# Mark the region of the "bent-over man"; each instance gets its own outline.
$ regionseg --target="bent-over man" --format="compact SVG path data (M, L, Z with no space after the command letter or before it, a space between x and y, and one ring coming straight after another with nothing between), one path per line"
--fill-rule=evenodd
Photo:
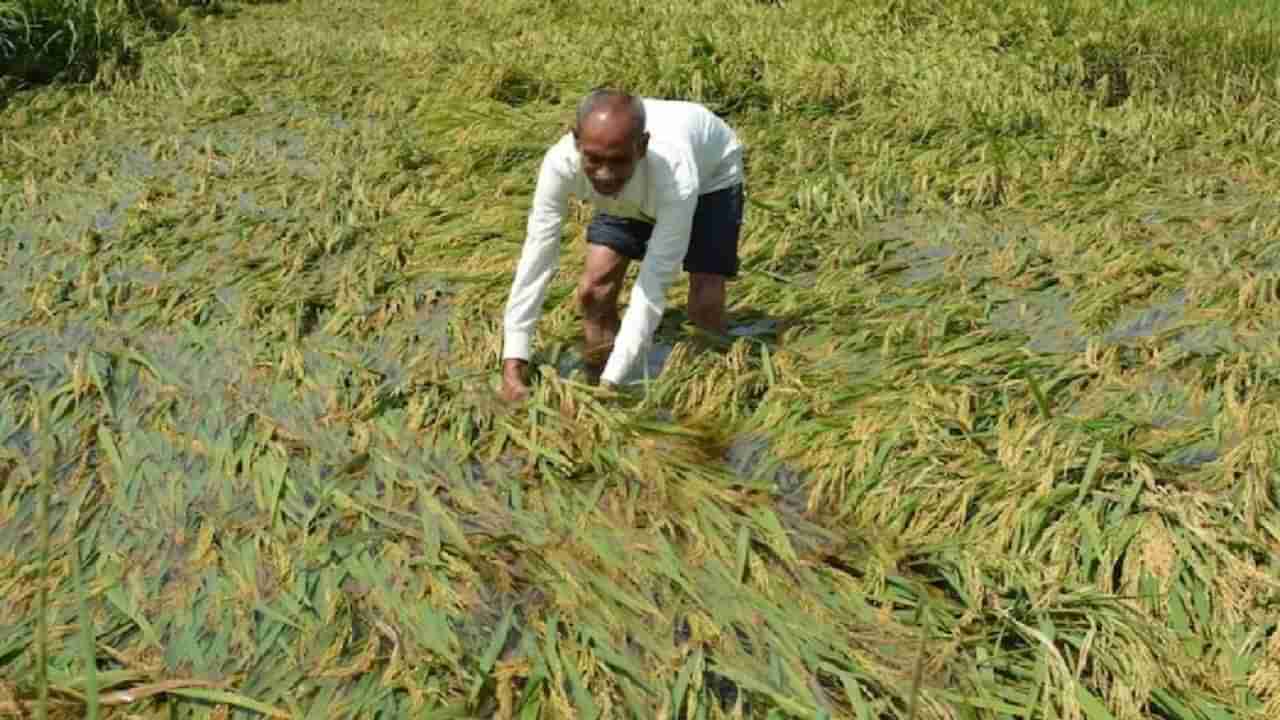
M551 279L559 265L561 232L571 194L592 204L596 212L587 230L586 266L575 293L583 316L586 366L606 385L617 385L630 371L655 332L664 311L666 291L680 263L690 278L688 313L693 324L710 332L725 333L725 285L738 271L738 245L744 198L743 148L733 130L710 110L697 103L636 97L619 91L604 89L591 92L579 104L575 127L548 150L541 164L526 231L526 237L504 314L503 394L509 401L527 398L526 372L534 329ZM618 316L618 297L629 261L642 263L624 316Z

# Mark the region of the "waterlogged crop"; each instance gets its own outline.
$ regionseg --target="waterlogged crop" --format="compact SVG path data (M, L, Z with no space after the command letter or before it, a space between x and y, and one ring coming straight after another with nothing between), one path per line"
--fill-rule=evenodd
M1280 404L1280 233L1275 14L1260 3L1062 2L719 0L700 2L216 2L171 35L148 39L128 74L87 87L27 78L0 114L0 715L26 717L537 718L1218 719L1280 716L1280 539L1277 424ZM512 407L496 399L502 316L541 154L566 126L580 93L600 84L705 102L733 122L750 150L742 277L730 286L731 334L708 338L687 324L680 280L641 382L609 394L576 373L581 329L573 300L588 210L568 223L561 269L537 332L530 401Z

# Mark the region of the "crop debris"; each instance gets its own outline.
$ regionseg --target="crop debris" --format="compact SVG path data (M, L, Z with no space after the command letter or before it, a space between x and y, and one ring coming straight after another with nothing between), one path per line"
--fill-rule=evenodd
M1280 441L1280 164L1278 13L1263 2L872 0L534 1L61 2L3 0L0 13L0 716L223 718L834 718L924 720L1207 720L1280 717ZM579 374L580 318L573 299L589 207L576 207L536 338L530 401L513 407L497 399L502 317L541 155L568 124L576 96L601 84L705 103L732 122L749 151L741 278L729 285L730 335L708 338L688 324L680 278L640 382L608 394Z

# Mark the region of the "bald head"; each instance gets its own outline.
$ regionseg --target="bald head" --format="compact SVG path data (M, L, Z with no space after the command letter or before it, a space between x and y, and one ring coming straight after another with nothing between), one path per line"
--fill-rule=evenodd
M616 90L600 89L590 93L579 103L575 127L573 133L582 161L583 169L597 192L608 196L620 193L633 174L637 163L645 154L649 137L645 129L645 111L640 98Z
M643 105L639 98L624 92L611 89L604 88L594 90L585 96L578 105L575 128L576 134L602 132L613 134L625 134L632 140L638 139L645 131L645 113Z

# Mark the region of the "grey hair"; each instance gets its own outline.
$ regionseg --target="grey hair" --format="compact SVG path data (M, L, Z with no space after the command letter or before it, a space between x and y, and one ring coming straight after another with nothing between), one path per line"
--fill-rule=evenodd
M590 114L603 107L611 105L618 106L625 104L631 115L634 122L634 134L637 138L645 132L646 124L646 116L644 107L640 98L620 90L605 88L596 88L583 97L577 107L575 128L580 130L583 123Z

